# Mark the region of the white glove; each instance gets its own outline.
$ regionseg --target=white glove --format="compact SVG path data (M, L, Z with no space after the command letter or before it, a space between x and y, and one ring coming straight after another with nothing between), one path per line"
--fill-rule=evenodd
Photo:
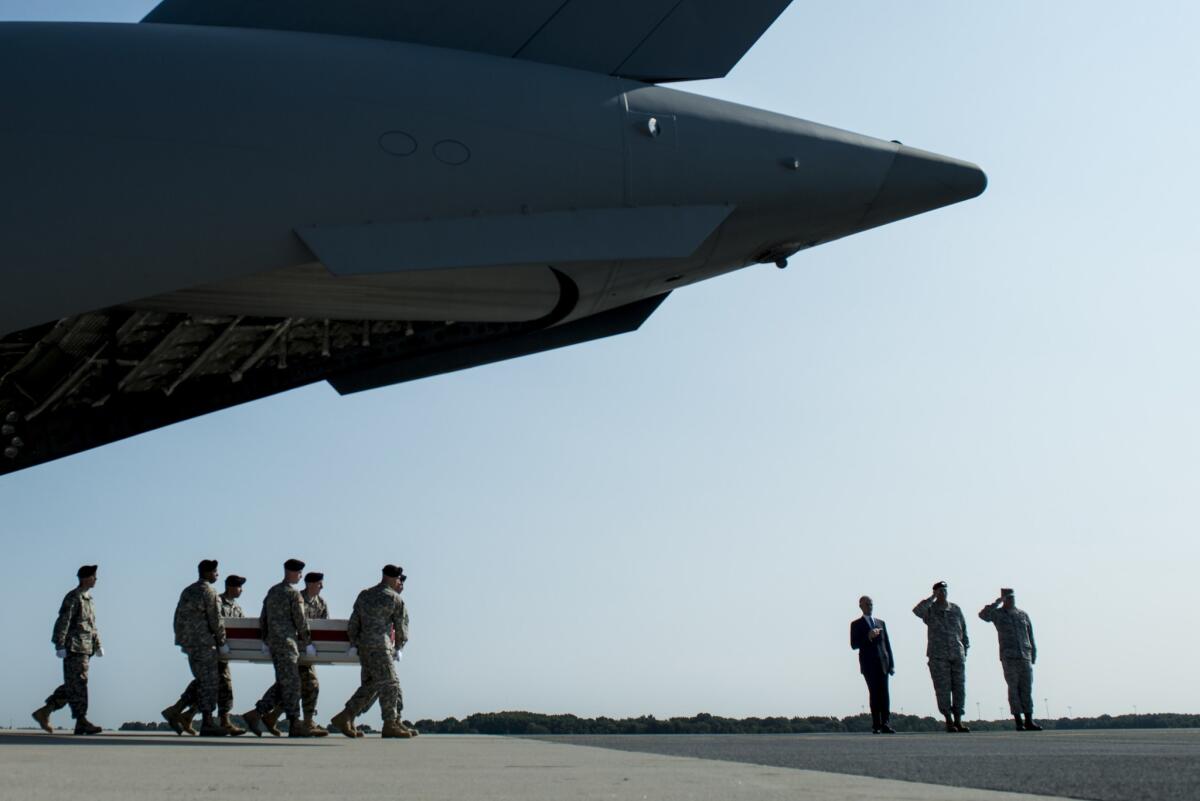
M270 650L267 644L264 641L261 646L261 653L264 655L270 655Z
M104 647L100 647L95 654L96 657L103 657L105 656L105 652L103 648Z
M61 659L64 659L67 652L65 648L60 648L56 650L56 656Z
M218 650L221 655L229 655L231 652L230 646L227 643L220 646Z
M314 644L310 643L306 646L305 650L306 656L313 657L317 656L317 650Z
M358 650L355 645L350 645L345 653L349 656L357 656Z
M402 653L400 649L395 649L393 659L397 662L401 661L402 657Z

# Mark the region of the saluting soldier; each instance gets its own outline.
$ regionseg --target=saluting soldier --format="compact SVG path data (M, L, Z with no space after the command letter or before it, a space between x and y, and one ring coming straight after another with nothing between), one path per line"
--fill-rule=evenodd
M212 586L218 578L218 561L207 559L198 564L198 580L182 590L174 615L175 642L187 656L193 679L175 705L163 711L163 715L178 733L182 730L182 709L193 702L202 715L200 736L229 736L234 732L215 720L214 713L218 702L220 666L219 656L229 654L218 594Z
M275 682L266 692L253 709L243 715L252 732L261 737L265 722L276 705L282 708L288 719L290 737L309 737L315 735L300 716L300 682L298 664L300 650L304 649L307 655L316 656L316 650L312 643L301 594L294 586L298 583L305 565L298 559L289 559L284 564L284 580L270 588L265 598L260 618L260 634L266 650L270 653L275 671ZM277 736L281 734L272 723L266 730Z
M384 567L380 583L359 593L348 623L349 653L358 655L361 663L361 686L347 702L343 710L332 718L332 726L349 738L358 737L353 718L366 711L378 696L384 723L382 733L383 738L409 738L414 734L401 723L402 695L395 665L408 638L409 621L405 605L399 593L402 584L403 570L390 564Z
M63 682L46 700L44 705L31 715L43 730L53 733L49 715L68 704L75 722L74 735L92 735L100 733L102 729L87 721L88 701L88 673L90 657L104 655L97 626L91 590L96 584L98 567L94 565L80 566L77 572L78 586L65 595L52 632L52 639L58 658L63 659Z
M194 714L199 705L199 682L193 678L175 705L162 710L162 716L177 734L197 734L192 725ZM240 736L247 731L232 722L231 715L233 696L231 673L228 660L218 660L218 677L217 704L219 725L231 736ZM233 618L244 618L244 612L236 600L242 593L246 578L231 574L225 578L225 591L218 596L218 611L222 620Z
M1037 651L1029 615L1015 606L1015 592L1010 588L1002 588L1000 598L983 608L979 613L980 618L995 625L998 636L1000 657L1008 690L1010 710L1014 718L1016 731L1039 731L1043 729L1033 721L1032 669L1036 661Z
M948 586L944 580L933 585L933 594L915 605L913 613L924 621L927 627L927 651L928 663L939 710L944 717L947 732L969 732L969 728L962 724L961 718L965 708L965 660L970 646L964 617L960 608L947 600Z

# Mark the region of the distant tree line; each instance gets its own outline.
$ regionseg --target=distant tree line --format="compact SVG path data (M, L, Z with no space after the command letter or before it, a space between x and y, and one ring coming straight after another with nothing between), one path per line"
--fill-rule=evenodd
M441 734L536 735L598 734L775 734L868 732L872 729L870 715L861 714L841 718L820 716L727 718L704 713L689 717L656 718L652 716L616 719L606 717L584 718L569 714L553 715L521 711L474 714L462 719L451 717L438 721L427 719L416 721L414 725L423 733ZM1117 716L1104 715L1093 718L1063 718L1039 721L1046 729L1200 728L1200 715L1161 713ZM935 732L944 729L944 721L928 716L892 714L891 725L899 732ZM978 730L1012 730L1013 722L1007 719L969 721L970 728Z
M606 717L584 718L569 714L553 715L521 711L474 714L462 719L451 717L438 721L426 719L412 723L424 734L474 734L532 736L536 735L609 734L783 734L867 732L871 729L870 715L861 714L841 718L824 716L727 718L704 713L689 717L656 718L652 716L616 719ZM1200 728L1200 715L1157 713L1148 714L1038 720L1047 729L1125 729ZM890 724L899 732L940 732L944 725L941 719L893 713ZM973 730L1012 730L1012 719L967 721ZM172 731L165 722L134 722L122 723L120 731ZM235 714L234 721L240 725L245 723ZM286 731L286 721L280 720L279 726Z

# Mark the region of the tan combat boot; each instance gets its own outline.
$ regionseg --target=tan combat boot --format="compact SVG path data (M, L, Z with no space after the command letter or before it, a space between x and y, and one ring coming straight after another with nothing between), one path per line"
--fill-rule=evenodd
M263 730L263 723L261 717L255 708L241 715L247 725L248 730L257 737L261 737Z
M311 731L306 720L298 718L293 719L289 717L289 726L288 737L310 737L314 736Z
M53 733L53 727L50 722L51 709L47 706L43 706L30 715L38 724L42 729L48 733Z
M353 718L349 716L345 709L336 715L331 720L331 729L337 731L350 738L356 738L358 734L353 722Z
M76 722L74 734L79 735L93 735L101 733L101 727L96 726L86 719L86 717L80 717Z
M276 725L281 713L278 709L274 709L269 712L261 716L261 721L265 731L276 737L282 737L283 733Z
M408 723L404 721L400 721L400 725L409 732L412 737L416 737L420 734L418 730L414 727Z
M226 712L219 716L219 724L226 732L228 736L239 736L246 733L246 729L240 727L234 724L231 719L230 713Z
M227 731L216 721L211 713L203 713L200 732L200 736L205 737L223 737L228 735Z
M161 715L171 728L177 735L182 735L184 732L182 717L184 706L184 702L178 700L176 703L162 710Z
M386 721L383 726L381 738L410 738L414 735L398 721Z
M180 717L180 721L182 725L183 733L193 736L198 736L198 731L193 727L193 723L196 712L195 708L189 706L182 711Z
M327 737L330 732L326 729L320 726L315 720L313 715L310 715L305 718L305 723L312 737Z

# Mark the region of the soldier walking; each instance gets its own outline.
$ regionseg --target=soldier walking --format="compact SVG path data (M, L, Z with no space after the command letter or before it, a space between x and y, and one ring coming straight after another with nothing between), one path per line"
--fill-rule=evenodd
M959 606L947 601L948 585L944 580L933 585L933 594L916 605L912 611L927 625L927 651L928 663L939 710L944 717L947 732L970 732L961 720L965 707L965 664L969 643L964 617Z
M265 648L271 655L275 671L275 682L266 692L253 709L243 715L251 731L261 737L265 721L277 704L282 708L288 719L290 737L311 737L313 733L300 715L300 681L298 660L301 647L309 657L317 654L312 642L301 594L293 585L298 583L305 564L298 559L289 559L284 564L284 580L270 588L265 598L260 618L260 632ZM278 737L282 733L272 725L265 729Z
M49 733L53 732L49 716L55 711L69 705L75 722L74 735L92 735L100 733L102 729L87 721L88 701L88 677L89 661L92 656L102 657L104 653L96 623L94 607L90 591L97 582L97 565L84 565L77 570L78 586L65 595L51 635L57 657L63 660L63 682L46 700L44 705L31 715L42 729Z
M302 663L298 666L300 682L301 707L305 722L313 736L326 736L328 731L315 722L317 702L319 694L319 683L314 665ZM309 572L304 578L305 588L301 595L307 620L326 620L330 617L327 605L320 593L323 588L323 573ZM270 730L282 712L277 699L277 704L268 715L263 717L264 725Z
M404 576L401 568L390 564L383 567L381 583L359 593L346 629L350 644L349 653L357 653L361 663L361 685L344 707L331 721L332 726L349 738L358 737L353 718L366 711L378 696L384 723L382 733L383 738L409 738L415 734L401 722L402 695L395 665L408 638L409 619L404 602L400 597Z
M1014 718L1016 731L1038 731L1043 730L1033 719L1032 675L1037 653L1031 621L1027 613L1015 606L1015 592L1009 588L1002 588L1000 597L979 612L980 619L995 624L998 636L1000 657L1008 690L1010 710Z
M229 654L224 625L221 618L219 597L213 586L218 577L218 561L206 559L199 562L197 567L199 578L182 591L174 615L175 642L187 656L193 679L176 704L163 710L163 716L177 733L184 730L182 708L193 702L202 715L200 735L213 737L226 736L234 732L214 720L214 711L217 706L219 690L219 656ZM187 728L192 726L188 719Z
M197 735L191 721L199 704L199 682L193 678L176 704L162 710L162 716L177 734ZM233 701L232 677L228 660L218 660L217 708L219 725L229 736L240 736L247 731L233 723L230 715ZM218 596L218 612L221 619L244 618L244 613L237 599L242 593L246 578L231 574L225 578L225 591Z

